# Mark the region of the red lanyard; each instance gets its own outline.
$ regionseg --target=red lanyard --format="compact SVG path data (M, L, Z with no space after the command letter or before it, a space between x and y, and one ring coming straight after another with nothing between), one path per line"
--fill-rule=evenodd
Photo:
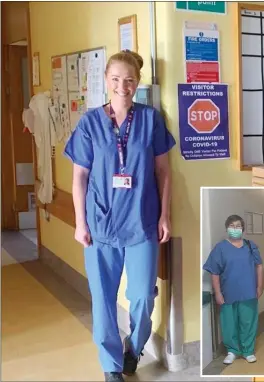
M115 135L116 133L117 143L118 153L119 157L120 169L121 174L124 175L125 171L124 151L126 148L132 123L133 119L134 109L132 104L131 110L130 108L127 118L127 124L125 134L123 140L122 142L122 140L117 122L116 123L116 118L112 116L111 118L113 123L113 128ZM115 114L110 102L110 115L114 115Z

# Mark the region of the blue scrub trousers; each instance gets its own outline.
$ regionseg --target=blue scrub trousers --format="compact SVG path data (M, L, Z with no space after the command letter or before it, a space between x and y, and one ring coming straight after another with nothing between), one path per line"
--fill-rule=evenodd
M150 336L152 325L151 316L154 306L154 300L157 294L157 287L156 287L158 264L158 256L159 250L157 237L154 239L145 241L136 245L123 248L116 248L109 245L94 241L92 245L85 249L85 266L92 298L93 332L93 338L99 350L99 357L104 372L122 372L123 368L123 347L119 332L117 320L117 296L124 265L125 264L127 276L127 285L126 296L130 303L130 327L131 333L129 337L130 349L137 357L143 349Z

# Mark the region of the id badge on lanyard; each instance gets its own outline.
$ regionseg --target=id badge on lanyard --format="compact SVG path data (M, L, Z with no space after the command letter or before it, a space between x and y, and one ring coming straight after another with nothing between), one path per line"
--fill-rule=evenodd
M132 176L125 173L125 163L124 152L127 146L128 139L130 131L134 112L133 105L129 112L127 125L123 141L122 140L116 120L114 117L112 117L113 127L117 140L117 145L119 160L120 169L120 173L118 174L113 175L113 188L132 188ZM110 113L112 116L114 112L110 103Z
M132 176L131 176L124 174L125 175L119 174L117 174L113 176L113 188L131 188L132 186Z

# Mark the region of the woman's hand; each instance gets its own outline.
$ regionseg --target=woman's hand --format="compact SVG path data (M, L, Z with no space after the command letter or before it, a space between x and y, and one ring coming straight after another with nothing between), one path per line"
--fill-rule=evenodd
M216 293L215 295L216 303L219 305L223 305L225 303L224 298L221 292L220 293Z
M78 225L76 226L75 235L75 240L79 242L81 244L86 248L88 247L92 244L91 237L89 230L88 225L84 224L82 225Z
M170 239L171 233L171 228L170 219L167 217L161 216L159 222L158 227L159 243L161 244L166 242Z
M262 287L258 287L257 290L257 298L259 299L263 293L263 288Z

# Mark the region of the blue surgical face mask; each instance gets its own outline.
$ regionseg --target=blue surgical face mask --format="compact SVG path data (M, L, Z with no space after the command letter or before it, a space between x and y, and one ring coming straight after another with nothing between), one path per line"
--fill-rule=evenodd
M232 239L241 239L243 233L242 228L228 228L227 230L228 236Z

